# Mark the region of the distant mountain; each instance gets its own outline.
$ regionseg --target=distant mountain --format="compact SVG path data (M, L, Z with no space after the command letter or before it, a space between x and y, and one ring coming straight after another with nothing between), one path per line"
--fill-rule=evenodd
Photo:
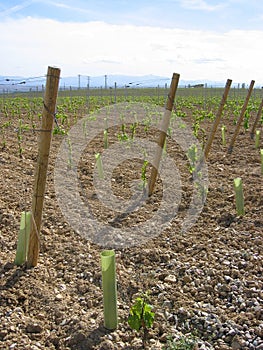
M88 84L90 88L96 88L101 87L114 88L115 84L119 87L132 87L130 88L139 87L156 87L158 86L163 87L167 84L169 86L171 81L171 77L167 77L154 75L132 76L126 75L107 75L91 77L80 75L75 77L69 77L61 78L61 86L65 85L66 86L79 87L83 88L88 86ZM191 86L199 84L206 84L209 86L224 86L225 82L219 82L199 80L190 80L188 81L180 79L179 84L181 87L187 86Z
M127 86L132 87L146 87L165 86L165 84L170 83L170 78L160 76L152 75L137 76L121 75L113 75L91 76L77 75L75 76L65 77L61 76L60 83L60 87L85 88L89 85L90 88L98 88L102 87L113 88L115 84L119 87L123 87ZM46 78L44 77L29 78L18 76L0 76L0 89L25 90L36 86L41 87L45 84Z
M110 88L114 88L115 84L119 87L123 87L127 86L132 87L148 87L159 86L157 85L163 86L167 83L169 83L170 79L165 77L153 75L136 76L122 75L113 75L93 76L87 77L89 76L79 75L75 77L61 77L61 85L76 87L81 87L81 88L89 86L91 88L105 87Z
M111 75L93 76L75 75L77 76L65 77L61 76L60 83L60 88L68 88L70 87L74 89L81 88L87 88L88 85L91 88L114 88L116 83L117 88L124 87L136 88L141 87L155 87L159 86L162 87L170 85L171 77L167 77L154 75L132 76L126 75ZM40 90L44 87L46 80L45 76L40 77L36 77L6 76L0 76L0 93L7 91L21 91ZM202 84L209 87L225 87L225 81L197 80L179 80L179 86L184 87L188 87ZM233 83L231 87L238 87L237 83ZM262 87L260 85L256 87Z
M30 77L12 76L0 76L0 93L7 91L13 92L14 91L28 91L31 89L41 89L45 84L46 80L45 76L40 77L28 78Z

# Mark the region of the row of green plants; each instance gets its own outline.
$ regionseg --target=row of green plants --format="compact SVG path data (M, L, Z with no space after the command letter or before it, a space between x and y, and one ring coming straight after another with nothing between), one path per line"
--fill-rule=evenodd
M113 103L109 96L105 96L103 99L97 96L91 96L87 97L81 96L73 97L58 97L57 106L57 117L68 124L72 125L77 119L91 112L96 109L109 105ZM9 98L0 99L0 113L2 118L10 120L25 119L27 122L32 121L32 126L40 119L43 107L43 98L19 97ZM220 100L220 96L207 98L192 96L176 96L176 113L178 117L184 117L190 114L198 121L206 119L213 119L218 108ZM240 113L244 101L243 97L238 99L228 99L224 108L225 114L228 118L233 117L234 124ZM130 99L119 96L116 102L142 102L164 106L166 101L166 96L163 96L162 99L149 96L136 96ZM251 113L256 112L260 102L260 98L256 99L251 99L248 105L245 116L244 127L247 128Z
M10 131L17 133L17 148L19 156L22 156L23 150L23 134L26 132L35 132L40 125L43 108L43 101L42 97L34 98L20 97L14 98L7 98L0 100L0 148L4 149L7 145L7 135ZM103 99L95 96L77 96L73 97L58 97L56 116L57 123L54 124L54 134L66 134L69 129L80 118L91 113L100 108L111 104L113 100L107 95ZM220 97L210 97L205 99L201 96L179 96L176 98L175 111L175 116L182 119L182 126L184 118L191 116L193 133L204 146L206 133L203 127L203 121L208 120L213 121L220 101ZM229 99L225 106L222 120L231 120L235 126L239 115L243 104L243 99ZM243 126L245 130L249 130L251 115L255 115L261 99L252 99L249 103L244 117ZM144 102L164 106L165 99L148 96L135 96L131 102ZM120 138L124 140L128 135L125 123L121 125ZM222 131L222 142L225 146L227 129L223 124ZM151 116L148 116L148 120L145 121L145 127L146 131L152 123ZM132 125L132 135L135 135L137 124ZM126 99L120 97L117 102L121 102ZM260 122L263 123L263 116Z

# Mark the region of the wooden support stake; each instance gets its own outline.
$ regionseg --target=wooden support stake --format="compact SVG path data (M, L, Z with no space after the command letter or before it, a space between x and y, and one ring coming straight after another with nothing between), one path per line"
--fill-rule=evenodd
M231 86L232 80L228 79L226 83L225 89L220 103L219 108L218 110L213 124L212 129L210 133L209 138L205 146L204 154L205 158L207 158L213 141L215 136L216 131L220 121L224 106L226 102L229 91Z
M250 136L251 136L251 139L255 138L254 137L256 128L259 121L260 120L263 107L263 96L261 102L261 103L259 107L257 115L252 128Z
M161 126L161 130L159 135L158 144L152 170L151 173L148 186L148 195L151 196L153 192L156 180L158 173L159 165L161 160L163 148L165 143L167 132L169 125L174 102L175 96L179 81L180 75L176 73L173 73L169 92L167 100L166 107L163 118Z
M32 267L37 265L39 254L39 234L41 226L42 215L45 189L47 173L49 154L52 136L52 131L56 105L60 74L60 69L52 67L48 67L46 82L46 88L44 100L44 105L42 115L42 123L39 136L38 145L38 157L35 172L35 178L32 202L32 216L28 254L27 266Z
M235 131L229 146L228 151L229 154L232 153L235 141L240 129L241 125L249 100L252 93L255 82L256 81L252 80L249 87L247 95L238 120Z

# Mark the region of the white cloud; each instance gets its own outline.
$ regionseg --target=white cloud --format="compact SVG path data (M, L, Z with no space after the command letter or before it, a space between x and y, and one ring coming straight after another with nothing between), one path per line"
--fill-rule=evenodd
M0 12L0 16L9 16L14 13L18 12L31 5L34 1L35 0L27 0L29 1L24 1L20 4L12 6L8 8L4 9Z
M50 6L60 9L64 9L68 10L72 12L78 12L83 14L84 13L90 14L94 12L88 9L89 8L81 7L77 7L73 5L69 5L63 2L54 1L50 0L37 0L37 2Z
M215 5L207 4L209 3L203 0L181 0L180 3L182 7L193 10L213 11L220 9L221 9L226 6L225 3L220 3Z
M239 30L220 33L205 31L201 31L126 25L113 25L100 22L78 23L61 23L56 21L45 19L24 18L19 20L9 20L0 23L1 65L1 74L31 76L45 74L48 65L60 66L63 76L82 74L91 76L107 74L128 74L132 75L155 74L169 76L174 72L181 73L181 79L196 79L225 80L229 78L239 82L247 81L253 79L259 82L263 82L263 72L261 68L263 57L263 51L258 49L258 43L263 42L263 31L243 31Z

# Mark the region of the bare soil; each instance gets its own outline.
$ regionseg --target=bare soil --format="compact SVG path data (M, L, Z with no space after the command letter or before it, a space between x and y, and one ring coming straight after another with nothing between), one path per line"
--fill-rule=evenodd
M204 207L194 226L185 233L180 232L179 222L183 220L190 202L193 186L188 169L187 156L177 152L177 146L168 138L167 152L172 154L180 171L183 191L178 213L167 229L154 238L141 245L123 249L116 249L119 324L117 330L109 331L104 328L101 280L100 255L103 248L75 233L63 216L57 202L54 189L53 174L54 164L62 136L55 135L52 142L43 215L43 221L40 237L40 255L38 265L30 269L14 264L21 212L30 209L37 153L37 132L27 131L23 133L23 155L19 157L15 130L6 129L6 147L0 151L0 251L1 294L0 305L0 349L77 349L142 349L142 335L130 329L127 320L130 308L136 296L141 292L149 291L155 314L154 327L149 331L147 349L166 349L168 338L196 337L195 349L263 349L262 294L263 178L260 165L260 154L249 134L242 127L231 155L227 153L227 147L222 147L220 130L218 130L207 161L209 173L209 189ZM80 164L80 181L85 189L85 195L100 220L112 220L115 214L102 209L92 186L92 175L95 151L101 149L101 140L95 141ZM141 163L125 164L114 172L113 193L129 198L129 182L140 175ZM245 215L239 218L236 214L233 181L237 177L242 177L245 200ZM144 210L130 216L130 220L142 221L157 208L161 200L161 184L159 180L154 197ZM227 142L234 131L233 122L229 119L224 121L227 127ZM201 126L208 132L211 128L211 121L204 121ZM127 219L118 222L119 227L129 224ZM155 138L155 133L150 131L145 137Z

